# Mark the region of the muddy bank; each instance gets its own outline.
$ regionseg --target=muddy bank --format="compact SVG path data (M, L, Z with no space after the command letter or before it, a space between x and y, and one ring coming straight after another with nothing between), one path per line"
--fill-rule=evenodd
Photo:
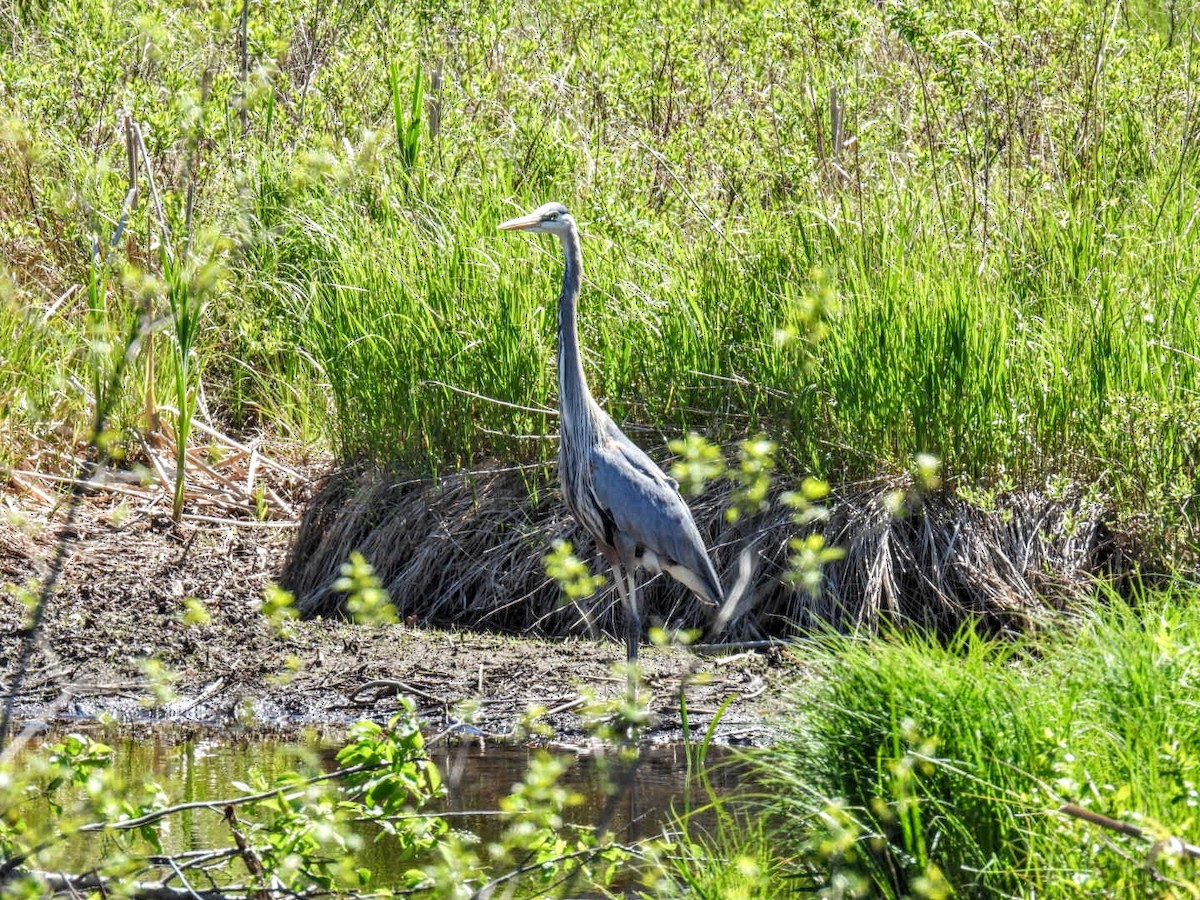
M431 733L458 726L468 735L503 735L535 704L552 711L547 720L563 744L586 741L577 701L586 687L602 697L619 695L625 682L610 669L624 658L624 646L608 638L543 639L413 624L367 627L322 619L294 623L282 636L257 610L265 588L279 577L296 529L285 522L262 527L193 523L176 526L156 508L128 511L107 494L89 496L69 531L61 525L63 516L31 497L9 494L4 499L12 516L0 526L0 578L11 587L0 596L0 675L6 688L12 681L29 616L17 586L44 577L60 537L69 539L69 553L21 690L17 709L20 719L67 722L113 716L120 722L157 722L230 728L292 730L312 726L333 731L361 717L384 719L397 708L397 691L413 698ZM646 647L644 666L658 720L649 737L666 740L679 732L678 687L685 678L692 728L704 728L726 698L733 698L718 730L721 741L761 743L769 738L768 720L779 682L802 663L781 652L698 657L683 650ZM158 704L143 666L155 656L172 676L173 699ZM196 606L198 600L209 621L196 623Z
M12 490L0 497L10 513L0 527L0 576L10 587L0 599L0 675L11 684L29 616L19 585L45 578L61 539L69 551L19 698L22 717L64 720L112 715L119 720L287 729L314 726L336 729L360 717L385 718L397 708L397 693L412 697L433 731L462 726L470 733L506 734L532 704L551 710L549 721L561 742L584 740L579 698L585 688L604 698L620 694L625 680L612 667L624 658L615 592L610 585L582 605L562 605L559 587L546 577L541 559L555 536L571 539L586 557L593 545L564 513L551 480L531 485L529 472L473 473L429 483L347 471L323 478L277 466L267 522L256 522L251 498L231 496L235 465L254 465L229 456L209 467L209 490L195 486L190 502L223 512L173 523L165 490L124 487L88 492L69 528L64 505L45 490ZM839 491L821 528L847 555L827 570L824 591L814 598L784 584L791 537L800 532L783 507L730 525L723 517L730 487L720 485L692 504L727 588L745 560L749 586L724 640L740 641L791 635L818 622L867 631L891 620L951 631L969 618L998 633L1023 630L1089 589L1093 575L1118 571L1122 559L1097 507L1029 492L999 498L986 510L949 495L920 495L902 482L879 482ZM731 701L718 733L725 742L765 742L778 685L802 667L802 650L697 655L682 649L645 647L643 665L658 718L651 737L672 737L679 729L679 690L685 681L693 727L704 727L727 698ZM389 590L402 625L359 627L333 617L339 597L328 588L352 549L365 553ZM659 576L644 591L648 622L702 629L713 615L672 580ZM257 610L268 585L283 580L311 616L280 632ZM171 673L172 699L151 690L144 663L153 656ZM888 496L907 490L908 515L894 516Z

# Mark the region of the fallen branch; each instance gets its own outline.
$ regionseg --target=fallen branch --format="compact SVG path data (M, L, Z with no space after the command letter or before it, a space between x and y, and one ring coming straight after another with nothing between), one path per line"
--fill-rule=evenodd
M723 643L717 643L695 644L690 647L691 652L702 655L710 655L723 656L731 654L757 650L767 650L775 648L787 648L795 642L785 639L765 639Z
M1060 807L1059 812L1121 834L1145 840L1153 840L1156 848L1168 846L1178 851L1181 855L1194 859L1200 859L1200 846L1186 842L1174 836L1155 839L1154 835L1148 833L1143 829L1130 823L1111 818L1071 803L1067 803Z
M286 521L248 520L232 518L224 518L199 514L183 513L182 520L187 521L235 527L269 529L286 529L299 528L302 524L297 521Z
M82 490L97 490L120 494L143 500L155 500L156 491L135 489L128 486L94 479L83 479L24 470L13 470L11 475L15 477L19 475L38 478L45 481L72 486ZM22 482L23 487L30 486Z
M365 683L357 687L348 697L351 704L358 704L364 702L359 695L374 689L375 695L368 702L376 702L381 698L390 694L398 695L406 693L419 697L437 705L443 706L447 705L445 700L416 688L406 682L390 679L377 679Z
M6 877L0 883L18 877L32 877L42 882L51 894L64 894L74 897L97 893L103 896L116 895L137 900L227 900L250 897L272 898L279 897L298 898L328 896L329 891L300 891L284 888L269 888L246 885L233 885L210 889L196 889L189 887L174 887L163 881L140 881L126 882L92 873L79 874L33 870L21 870Z
M195 890L184 887L174 887L158 881L124 883L92 873L82 874L28 870L15 873L15 875L32 877L42 882L52 894L85 895L97 891L106 896L110 891L119 888L121 896L146 900L223 900L232 896L245 896L250 889L235 886L214 890Z
M248 454L253 453L257 454L260 463L290 477L300 484L309 484L309 479L298 471L279 462L247 446L220 432L198 419L193 419L191 425L193 429L200 431L236 450L242 451ZM178 411L168 405L162 405L160 409L177 415Z

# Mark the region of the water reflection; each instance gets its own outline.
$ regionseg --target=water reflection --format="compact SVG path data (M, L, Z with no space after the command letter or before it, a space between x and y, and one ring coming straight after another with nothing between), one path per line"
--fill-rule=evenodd
M683 745L674 744L643 748L633 781L611 812L610 829L624 840L634 840L655 833L669 822L671 810L682 812L703 805L708 798L697 779L688 790L686 753ZM447 779L449 791L444 810L454 815L475 810L497 810L500 801L524 775L537 750L519 747L466 745L459 747L438 749L433 756ZM565 820L572 825L596 825L606 804L605 778L621 775L615 756L564 753L570 764L560 783L582 794L584 802L566 811ZM736 778L731 767L716 765L726 754L712 752L707 770L714 788L721 794L732 792ZM475 819L466 816L468 828L486 839L498 829L493 816Z
M125 784L135 785L150 780L158 783L170 803L217 801L241 794L234 782L270 781L303 760L327 770L335 769L337 745L308 745L268 738L250 740L220 736L181 739L178 735L152 732L141 736L98 736L114 748L114 768ZM708 796L698 778L689 784L685 746L677 744L643 748L632 784L620 793L618 801L606 810L606 773L613 773L616 756L563 753L569 765L559 784L583 795L584 802L563 812L568 825L594 828L604 815L620 841L628 842L657 833L670 823L671 813L702 807ZM454 829L470 831L486 842L497 837L503 823L495 813L501 801L524 776L537 749L475 742L435 748L431 753L445 779L449 794L437 811L447 814ZM161 834L167 854L228 845L230 836L218 807L189 809L164 821ZM364 831L365 842L358 860L386 883L410 865L397 860L386 838L376 841L374 831ZM102 837L96 835L68 846L64 858L55 862L67 870L86 871L103 852ZM730 795L737 784L736 768L719 763L729 756L714 747L707 766L710 785L719 794ZM31 818L50 817L49 809L30 810Z

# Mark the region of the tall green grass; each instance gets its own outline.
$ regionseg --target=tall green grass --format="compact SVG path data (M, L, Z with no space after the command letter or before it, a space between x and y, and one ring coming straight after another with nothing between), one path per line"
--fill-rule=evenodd
M1139 597L1137 609L1104 594L1081 618L1025 644L996 644L966 632L948 646L914 635L864 642L838 638L796 648L817 667L817 677L791 697L788 738L760 759L772 808L780 816L787 839L804 848L802 868L815 885L843 884L846 896L934 896L948 886L964 894L988 896L1134 896L1197 885L1197 864L1153 844L1168 835L1196 844L1200 778L1200 725L1194 688L1200 672L1200 621L1194 613L1194 586ZM1070 802L1145 830L1146 839L1123 836L1063 815L1058 808Z
M1189 553L1200 452L1200 262L1195 114L1195 9L1139 1L1112 7L1068 0L1028 5L890 2L713 4L509 1L479 7L315 2L249 5L246 67L235 10L128 0L117 17L99 0L28 6L3 26L11 49L0 61L10 105L0 134L0 232L16 311L46 309L73 284L86 283L91 239L119 217L128 182L118 114L127 107L143 122L169 225L186 206L197 229L219 232L232 246L229 276L192 345L210 411L226 426L330 443L342 457L428 471L491 460L538 462L552 457L553 351L558 262L553 243L496 234L495 222L551 197L565 201L584 224L586 283L581 312L587 371L605 404L650 446L687 429L727 442L761 429L779 438L793 464L841 481L906 467L916 451L938 454L951 483L1038 484L1063 474L1109 495L1132 530L1151 530L1172 555ZM771 336L812 288L818 267L841 296L841 313L813 358L777 351ZM86 354L60 354L0 377L4 397L34 394L29 382L88 381ZM129 266L155 269L156 218L143 201L118 252ZM79 333L80 305L68 303L46 322L64 343ZM129 306L127 278L112 276L113 317Z

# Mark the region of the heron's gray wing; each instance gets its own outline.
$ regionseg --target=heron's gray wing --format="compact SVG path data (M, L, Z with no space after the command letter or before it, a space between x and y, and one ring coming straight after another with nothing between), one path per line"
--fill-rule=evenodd
M652 480L660 482L670 491L677 494L678 482L669 476L610 419L606 416L607 421L603 424L605 435L619 453L620 457L637 472Z
M590 461L593 487L597 500L612 520L618 532L636 546L651 551L669 571L705 599L718 604L722 597L721 587L689 509L675 488L674 484L651 459L613 425L600 446L593 450ZM681 567L693 577L684 577L671 567Z

